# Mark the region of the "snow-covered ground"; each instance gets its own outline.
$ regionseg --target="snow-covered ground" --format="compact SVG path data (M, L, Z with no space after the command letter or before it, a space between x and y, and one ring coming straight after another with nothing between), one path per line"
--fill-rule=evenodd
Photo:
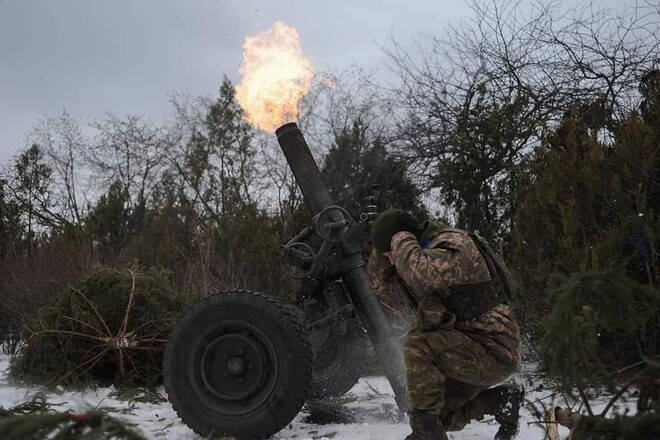
M273 437L277 439L336 439L369 440L402 439L411 431L407 422L393 417L394 400L392 391L385 377L364 377L357 383L346 400L351 400L346 406L358 408L360 416L353 423L339 423L317 424L312 421L309 411L305 409L283 430ZM82 392L69 391L51 392L44 394L45 399L59 411L67 410L82 411L93 409L103 409L134 424L149 439L202 440L179 420L169 403L131 403L119 400L113 396L114 387L92 389ZM8 408L31 399L35 394L43 392L41 388L12 385L7 378L7 370L9 363L9 356L0 354L0 407ZM492 439L498 427L493 419L479 422L474 422L461 432L449 433L451 439ZM524 440L544 439L544 432L527 409L522 410L519 439ZM528 387L527 400L533 400L547 397L551 392L532 390L538 385L530 381L528 375L524 373L518 379ZM552 402L546 398L544 402L549 406Z

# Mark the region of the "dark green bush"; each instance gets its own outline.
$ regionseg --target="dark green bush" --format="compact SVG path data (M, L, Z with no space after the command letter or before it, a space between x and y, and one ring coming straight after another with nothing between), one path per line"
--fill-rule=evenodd
M161 381L161 362L164 346L174 321L191 303L192 297L176 292L171 285L169 273L157 268L116 269L108 267L97 267L93 272L62 292L56 300L40 310L37 317L29 322L25 330L26 343L14 358L10 367L11 375L20 380L69 384L73 385L90 383L122 385L155 385Z
M654 356L656 352L660 318L660 291L649 286L642 285L631 279L619 274L610 272L588 272L564 278L550 291L552 310L543 322L545 332L542 342L544 367L551 373L560 376L564 385L568 388L593 383L606 383L612 378L611 373L617 368Z

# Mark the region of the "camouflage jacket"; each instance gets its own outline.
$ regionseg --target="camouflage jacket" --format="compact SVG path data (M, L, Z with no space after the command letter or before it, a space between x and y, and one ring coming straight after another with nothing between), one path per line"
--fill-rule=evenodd
M367 266L367 272L371 290L379 296L387 314L391 316L396 316L399 321L403 321L407 323L408 327L414 322L416 311L415 298L410 298L414 293L410 288L403 283L397 272L395 267L390 264L386 257L377 252L374 247L370 255Z
M371 261L375 255L373 253L368 266L369 277L373 289L382 295L385 302L395 307L403 307L400 302L393 299L397 294L408 303L403 310L410 308L409 292L416 297L412 300L417 303L417 311L413 326L423 331L431 331L438 328L452 328L468 333L483 344L492 354L503 362L520 362L521 343L520 330L512 310L509 306L501 304L473 319L457 322L454 315L445 308L443 301L447 294L445 288L457 284L477 283L491 278L485 261L475 244L468 235L449 231L441 233L433 238L423 250L414 235L405 231L395 234L392 240L392 249L395 259L396 268L391 267L384 256L378 255L382 260Z

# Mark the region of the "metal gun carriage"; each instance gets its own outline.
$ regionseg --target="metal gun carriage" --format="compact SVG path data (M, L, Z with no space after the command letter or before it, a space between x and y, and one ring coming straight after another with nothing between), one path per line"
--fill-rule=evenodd
M312 222L283 247L282 262L289 275L301 279L294 305L285 304L263 293L243 291L224 292L206 297L193 307L177 322L166 346L163 369L166 391L174 408L185 423L203 437L265 438L281 430L297 415L306 399L343 395L359 380L366 347L365 336L370 340L394 392L399 409L406 412L405 375L401 343L379 301L369 288L363 255L369 239L368 214L355 221L346 210L334 203L301 132L295 123L288 123L276 130L278 141L313 217ZM312 237L321 244L315 248L310 244Z

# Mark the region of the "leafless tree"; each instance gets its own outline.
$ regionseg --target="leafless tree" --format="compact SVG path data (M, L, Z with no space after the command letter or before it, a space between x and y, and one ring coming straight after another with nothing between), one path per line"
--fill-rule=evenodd
M400 79L393 98L396 103L400 138L398 152L409 160L415 173L425 176L429 188L439 188L446 202L454 207L458 218L468 210L474 211L462 225L476 229L489 222L491 230L507 228L511 202L510 195L521 163L548 130L553 128L570 111L580 107L597 134L604 136L616 128L623 115L638 104L640 77L660 63L660 10L651 3L613 10L599 8L591 4L566 11L559 2L540 0L530 6L512 0L474 0L471 4L472 18L451 26L444 36L423 36L409 49L394 42L387 50L392 68ZM484 184L473 185L475 179L481 180Z
M138 115L128 115L120 117L113 114L107 114L105 118L94 122L91 126L96 132L93 141L85 152L87 163L97 185L97 191L103 193L114 183L119 182L127 195L127 202L131 205L145 202L149 197L151 192L158 183L166 164L167 153L171 146L166 128L158 125Z
M83 216L88 193L84 181L84 169L82 161L82 153L89 140L83 133L79 122L65 112L57 118L47 118L40 120L28 137L30 147L17 159L15 179L10 180L10 185L14 190L14 196L24 204L36 208L28 210L38 216L43 227L52 227L59 229L68 224L79 224Z

